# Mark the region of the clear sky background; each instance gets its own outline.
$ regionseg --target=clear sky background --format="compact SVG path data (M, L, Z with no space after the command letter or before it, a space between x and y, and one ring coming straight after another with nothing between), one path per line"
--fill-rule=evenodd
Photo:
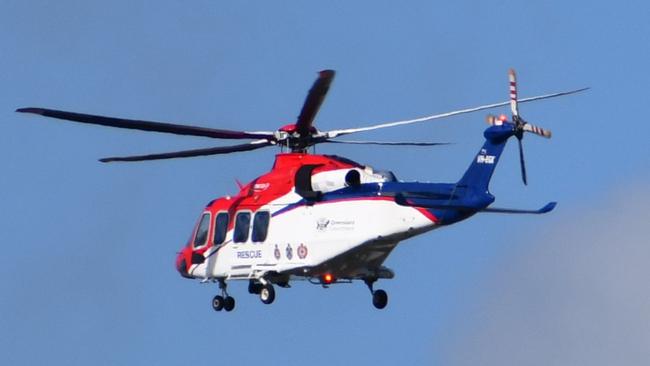
M505 365L646 364L650 361L650 228L648 86L650 82L650 5L645 1L444 1L227 2L223 1L4 1L0 3L0 262L0 354L5 364L98 365L157 364L161 365L270 364L302 365L363 364ZM385 263L396 271L395 279L378 283L389 292L389 306L383 311L374 310L364 284L343 285L325 289L302 282L278 291L275 304L266 307L240 283L230 285L238 305L233 313L214 313L209 304L218 287L182 279L173 267L175 252L183 245L204 205L213 198L236 192L235 178L247 182L272 167L274 148L227 156L128 164L99 164L96 158L214 146L214 140L80 125L13 113L17 107L40 106L81 112L245 130L272 130L294 120L319 69L337 69L337 76L315 124L325 130L410 118L507 99L507 68L518 70L521 97L591 85L587 93L520 106L524 118L554 131L551 141L528 135L525 140L530 186L521 184L515 143L507 147L491 186L499 207L537 208L554 199L559 202L556 212L543 216L478 215L468 221L404 242ZM455 145L433 148L318 146L318 152L339 154L371 166L393 170L400 179L448 182L458 180L482 142L483 112L409 127L365 133L363 139L451 141Z

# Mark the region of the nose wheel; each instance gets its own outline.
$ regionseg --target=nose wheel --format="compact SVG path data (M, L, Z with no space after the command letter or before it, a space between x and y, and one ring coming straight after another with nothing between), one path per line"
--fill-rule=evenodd
M227 294L227 286L224 280L219 280L219 287L222 293L221 295L216 295L212 300L212 306L215 311L219 311L224 310L228 312L232 311L235 307L235 299Z

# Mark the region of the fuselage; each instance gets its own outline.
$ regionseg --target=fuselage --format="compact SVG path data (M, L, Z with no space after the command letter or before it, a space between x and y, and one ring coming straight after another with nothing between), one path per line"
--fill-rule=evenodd
M254 279L273 273L285 280L296 277L315 278L327 274L343 279L392 276L382 264L393 248L402 240L471 216L474 212L442 208L462 196L465 200L467 196L458 185L409 182L399 182L391 172L379 172L346 159L334 156L289 153L277 155L273 170L242 187L238 195L214 199L204 209L189 242L177 258L177 267L183 276L204 279ZM308 183L302 182L301 174L308 174ZM492 202L488 196L484 206Z

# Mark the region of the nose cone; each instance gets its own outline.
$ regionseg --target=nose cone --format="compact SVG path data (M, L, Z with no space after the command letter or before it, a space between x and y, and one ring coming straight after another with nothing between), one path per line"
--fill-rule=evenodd
M188 272L188 268L186 259L185 258L184 251L180 251L182 252L179 252L176 258L176 268L177 270L181 275L182 276L186 278L191 278L191 277Z

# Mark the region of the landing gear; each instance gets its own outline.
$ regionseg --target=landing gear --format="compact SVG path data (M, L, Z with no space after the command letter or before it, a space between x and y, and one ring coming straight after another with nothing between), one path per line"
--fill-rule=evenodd
M212 306L215 311L225 310L229 312L233 310L235 306L235 299L227 294L227 285L223 279L219 279L219 287L223 295L217 295L213 298L212 302Z
M213 298L212 302L212 306L215 311L220 311L223 309L224 305L224 301L225 299L221 295L217 295Z
M374 282L376 281L375 277L370 279L365 279L364 281L368 287L372 295L372 302L374 307L378 309L384 309L388 302L388 297L387 292L381 289L375 290L373 288Z
M263 278L259 280L250 280L248 288L248 292L252 294L258 294L261 301L265 304L270 304L274 302L275 296L275 292L274 288L272 284L269 280ZM289 287L287 282L282 283L276 283L282 287Z
M386 292L384 290L380 289L375 291L374 291L372 295L372 301L374 306L378 309L382 309L386 307L388 301L388 297Z
M259 294L260 296L260 300L265 304L272 304L275 298L275 292L272 284L269 282L261 287Z
M224 310L228 311L229 312L233 310L235 306L235 300L233 297L229 296L227 296L224 300Z
M263 286L262 284L253 280L251 280L249 281L248 292L251 294L260 294L260 292Z

